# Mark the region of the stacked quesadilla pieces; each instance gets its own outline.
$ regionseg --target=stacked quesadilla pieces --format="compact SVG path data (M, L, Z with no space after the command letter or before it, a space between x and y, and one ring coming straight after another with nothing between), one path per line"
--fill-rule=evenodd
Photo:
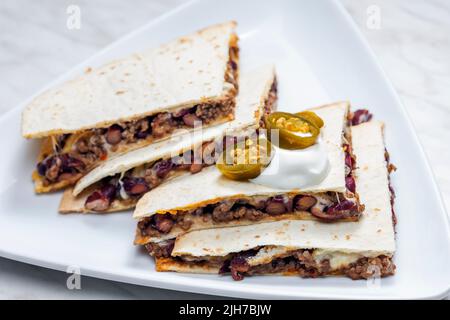
M234 31L235 21L210 27L180 38L154 49L149 49L109 63L96 69L88 69L84 75L49 90L36 97L22 113L22 135L27 138L44 138L38 158L37 168L33 175L36 192L49 192L72 185L83 176L104 161L125 153L180 134L193 129L195 123L201 123L204 128L229 121L234 118L235 98L238 88L238 39Z
M226 228L198 230L182 234L175 238L146 244L147 250L156 257L156 267L158 271L167 271L205 273L231 273L234 280L242 280L246 275L272 274L297 275L303 277L334 276L345 276L355 279L366 279L374 276L383 277L394 274L395 268L392 258L395 250L394 218L392 204L393 195L390 188L388 163L383 140L383 123L372 121L351 128L353 148L358 164L355 169L356 189L362 202L365 206L365 211L358 222L324 223L320 221L287 219L273 222Z

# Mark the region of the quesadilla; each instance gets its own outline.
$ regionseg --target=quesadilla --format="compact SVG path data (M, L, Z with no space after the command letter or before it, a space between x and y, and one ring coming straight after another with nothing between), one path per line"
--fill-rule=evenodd
M328 224L315 221L302 221L296 220L280 221L248 226L193 231L180 236L177 239L148 245L147 249L157 258L156 267L158 271L169 271L203 273L230 273L235 280L241 280L246 275L273 274L296 275L303 277L336 276L345 276L355 279L363 279L393 275L396 269L392 259L395 249L394 217L392 207L393 195L389 180L389 172L391 167L386 159L383 138L383 124L379 122L369 122L352 127L353 149L358 161L355 171L357 191L366 209L358 222Z
M240 76L239 83L240 91L236 99L235 120L202 130L198 135L194 130L193 134L185 134L174 139L158 142L143 148L128 153L105 162L80 179L73 189L66 189L62 198L59 211L64 213L71 212L109 212L122 210L134 207L140 197L148 191L153 189L169 180L181 175L200 172L203 168L215 164L214 151L222 149L223 141L238 135L242 136L258 129L265 114L269 113L276 107L277 93L277 87L274 66L264 66L250 72L244 73Z
M319 184L308 186L303 189L285 190L255 184L249 181L235 181L227 179L214 167L209 167L194 176L176 179L146 194L139 200L134 213L134 219L139 219L135 243L144 244L172 239L185 232L194 230L246 225L278 220L293 219L318 219L322 221L332 222L338 220L357 221L364 208L359 202L353 175L355 160L351 150L351 135L348 129L349 119L349 103L342 102L315 108L314 112L325 122L320 135L329 161L329 173Z
M236 22L230 22L212 26L153 49L149 49L112 62L95 69L89 68L84 75L51 89L36 97L25 109L22 116L22 135L27 138L44 138L38 160L37 168L33 175L36 192L50 192L73 184L84 175L103 161L192 129L195 123L201 123L204 127L213 126L233 119L238 76L238 39L234 31Z

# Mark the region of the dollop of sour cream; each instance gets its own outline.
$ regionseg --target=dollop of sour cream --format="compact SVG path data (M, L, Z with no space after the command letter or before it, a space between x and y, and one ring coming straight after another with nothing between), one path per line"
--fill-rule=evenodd
M267 186L274 188L289 190L300 189L316 185L323 181L328 174L330 165L327 153L324 145L320 137L315 144L307 148L298 150L289 150L279 148L273 145L272 148L272 159L270 163L257 178L249 180L254 183Z

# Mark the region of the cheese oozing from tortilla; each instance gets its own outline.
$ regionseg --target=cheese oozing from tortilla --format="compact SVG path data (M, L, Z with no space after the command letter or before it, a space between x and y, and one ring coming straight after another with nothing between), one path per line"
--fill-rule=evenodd
M271 162L259 176L249 181L254 183L271 187L288 190L301 189L317 185L327 177L330 169L330 165L326 149L320 138L317 143L310 147L298 150L288 150L272 146L273 157Z

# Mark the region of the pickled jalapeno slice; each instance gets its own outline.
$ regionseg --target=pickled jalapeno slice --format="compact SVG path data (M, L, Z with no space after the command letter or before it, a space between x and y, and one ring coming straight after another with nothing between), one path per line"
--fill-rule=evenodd
M268 133L269 140L274 143L273 139L277 132L273 132L274 130L278 130L278 146L284 149L303 149L309 147L315 143L320 132L320 129L311 121L298 115L284 112L275 112L270 114L265 118L265 122Z

